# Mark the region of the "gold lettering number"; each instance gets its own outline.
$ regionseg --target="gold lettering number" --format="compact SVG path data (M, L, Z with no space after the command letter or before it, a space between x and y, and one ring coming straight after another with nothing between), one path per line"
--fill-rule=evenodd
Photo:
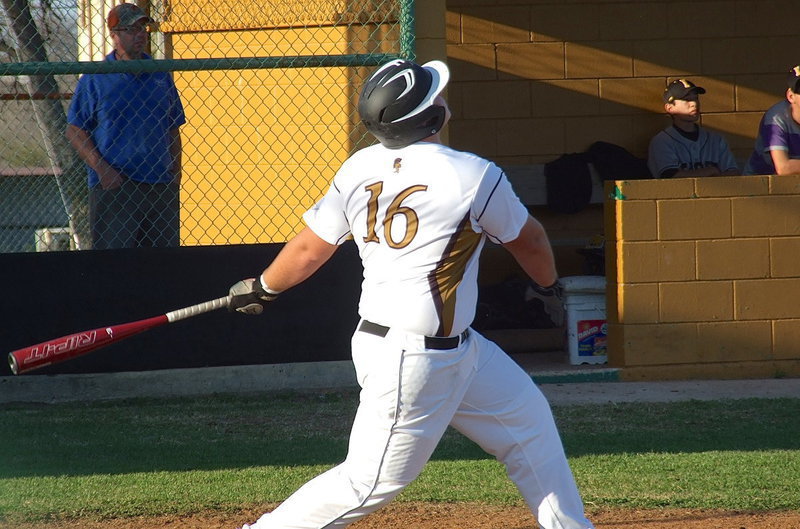
M364 189L370 193L370 197L367 206L367 235L363 239L364 243L375 242L380 242L375 229L377 221L378 205L378 198L382 191L383 187L383 182L379 182L366 186Z
M384 233L387 243L391 248L400 249L409 245L416 235L418 230L419 218L416 212L411 207L401 205L411 194L428 190L426 185L414 185L400 192L388 206L383 222ZM378 198L383 188L383 183L379 182L365 187L365 190L369 192L370 196L367 207L367 236L363 237L364 242L380 242L376 230L378 211ZM392 225L398 215L405 217L405 231L402 238L398 241L392 237Z

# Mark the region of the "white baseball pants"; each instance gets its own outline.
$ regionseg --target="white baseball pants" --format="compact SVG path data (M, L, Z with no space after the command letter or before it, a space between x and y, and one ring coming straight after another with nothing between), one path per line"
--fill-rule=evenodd
M352 338L352 354L361 391L360 402L351 432L348 454L344 462L308 482L272 512L262 516L250 529L315 529L342 528L387 504L419 475L449 424L502 462L543 529L590 529L594 527L585 516L581 500L547 401L528 375L496 345L475 331L455 350L427 350L421 336L390 330L385 338L357 331Z

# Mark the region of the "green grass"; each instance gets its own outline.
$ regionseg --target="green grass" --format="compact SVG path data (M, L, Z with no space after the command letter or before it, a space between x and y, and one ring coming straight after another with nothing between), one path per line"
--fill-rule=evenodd
M34 405L6 405L0 415L0 521L32 521L57 518L99 518L237 510L282 500L306 480L342 460L357 399L354 391L314 395L268 395ZM586 502L595 507L661 508L666 507L748 510L800 509L800 399L751 400L734 401L572 406L554 408L570 462ZM495 504L522 504L521 499L500 465L459 434L449 430L423 474L398 499L402 501L481 502Z

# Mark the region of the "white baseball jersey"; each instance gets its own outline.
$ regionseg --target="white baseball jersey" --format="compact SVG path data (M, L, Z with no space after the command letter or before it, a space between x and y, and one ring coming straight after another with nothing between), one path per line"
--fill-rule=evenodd
M359 311L361 317L379 324L427 336L454 336L467 328L473 320L477 297L478 258L486 236L502 243L516 239L529 214L518 199L503 172L494 164L473 154L465 153L434 143L418 143L395 151L378 145L361 150L345 162L336 175L328 192L304 217L307 224L319 237L332 244L342 244L352 233L364 265L364 276Z
M736 161L726 141L720 134L698 127L699 133L697 140L693 141L683 135L672 125L655 135L649 144L648 165L654 178L660 178L663 173L671 169L678 170L689 170L713 166L717 166L720 172L738 168Z
M385 332L371 333L360 323L351 340L353 362L361 392L345 460L306 483L274 510L246 529L343 529L389 502L420 474L449 425L498 458L544 529L592 529L570 470L548 403L527 373L495 344L471 329L446 347L432 347L426 336L453 336L461 334L473 318L476 301L478 256L487 236L504 243L517 238L529 215L500 169L484 159L432 143L418 143L395 151L376 144L355 154L341 167L327 193L304 217L310 229L327 242L338 245L352 236L359 248L365 271L359 311L363 319L387 328Z

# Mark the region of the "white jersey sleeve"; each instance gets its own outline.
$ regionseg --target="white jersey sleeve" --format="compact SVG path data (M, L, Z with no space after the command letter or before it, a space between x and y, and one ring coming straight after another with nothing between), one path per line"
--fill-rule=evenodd
M330 244L340 245L348 239L350 234L350 228L343 210L342 197L335 185L331 185L327 194L302 216L309 228L319 237Z
M505 174L496 165L491 164L488 169L478 188L473 205L473 215L476 231L481 230L495 243L506 243L514 240L518 236L528 217L528 212L514 191Z

